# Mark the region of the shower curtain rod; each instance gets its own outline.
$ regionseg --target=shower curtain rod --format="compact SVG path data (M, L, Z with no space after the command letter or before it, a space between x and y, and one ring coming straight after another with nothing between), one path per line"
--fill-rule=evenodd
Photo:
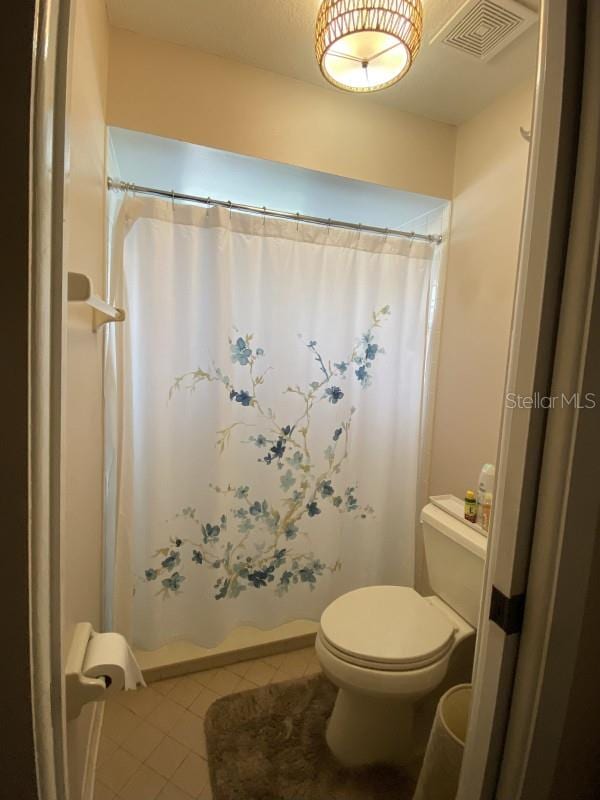
M109 177L107 181L108 190L124 191L157 196L173 200L178 200L208 205L213 205L237 211L293 221L346 229L387 236L397 236L439 244L443 240L440 235L423 234L395 229L366 225L278 210L227 201L219 200L209 197L201 197L162 189L147 187L124 181L116 180Z

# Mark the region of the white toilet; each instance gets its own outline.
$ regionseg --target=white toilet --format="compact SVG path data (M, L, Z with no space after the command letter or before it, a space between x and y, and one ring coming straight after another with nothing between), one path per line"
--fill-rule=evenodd
M413 755L413 721L415 704L438 687L444 679L452 653L462 641L474 636L478 618L487 540L484 536L450 513L429 503L421 512L427 574L434 596L424 597L411 588L399 586L370 586L347 593L330 604L322 615L315 648L323 670L339 691L327 729L327 742L334 755L347 767L380 762L406 764ZM461 510L462 504L457 500L450 508Z

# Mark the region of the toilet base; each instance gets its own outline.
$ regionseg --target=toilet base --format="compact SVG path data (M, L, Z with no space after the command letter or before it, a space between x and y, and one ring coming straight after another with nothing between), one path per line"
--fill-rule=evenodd
M395 699L388 696L377 696L340 688L326 731L326 741L332 753L341 764L347 767L356 767L378 763L387 763L402 766L408 763L412 757L413 709L412 703Z

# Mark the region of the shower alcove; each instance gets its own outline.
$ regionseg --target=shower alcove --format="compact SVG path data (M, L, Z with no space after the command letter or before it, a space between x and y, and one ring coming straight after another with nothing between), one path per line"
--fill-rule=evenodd
M324 573L333 582L326 600L357 585L383 581L409 585L414 583L414 527L427 483L427 462L449 203L444 200L123 129L110 128L108 174L117 191L109 191L109 299L122 301L125 281L126 323L106 334L105 423L104 626L128 635L147 678L161 678L306 646L313 642L323 604L314 589ZM289 554L305 534L297 520L311 521L323 512L356 518L355 542L360 525L383 531L390 541L374 559L364 541L346 573L324 544L325 555ZM215 313L226 343L219 340L208 323L174 344L169 342L178 317L196 313L187 306L193 293L214 306L231 302L239 311L263 301L280 328L265 326L259 343L226 309ZM399 472L399 453L404 450L411 466L401 488L371 485L376 508L361 500L355 484L374 480L349 452L351 422L353 441L364 462L391 437L381 470ZM277 351L279 332L300 323L306 328L292 333L301 355L281 354L283 371L305 362L310 373L305 391L295 383L276 392L267 386L277 369L267 365L265 350ZM326 315L349 320L350 355L346 362L322 357L315 332ZM321 476L307 453L308 421L293 421L290 393L329 413L329 423L311 420L326 466ZM232 563L232 555L261 523L282 539L274 555ZM235 439L258 449L228 461L232 481L214 466L215 443L197 433L205 418L214 419L221 452ZM188 470L167 447L180 414L191 423L200 444ZM192 507L178 490L192 471L231 503L226 512L201 501ZM286 211L299 218L282 224L292 245L278 248L268 215L233 213L226 203ZM305 291L302 313L287 296L285 280L277 290L271 286L273 268L289 270L289 291L297 298L311 278L327 296L311 304L311 286ZM285 495L277 508L247 486L262 469ZM214 594L192 604L185 599L201 569L214 569ZM238 415L257 410L277 434L272 440ZM393 496L402 497L405 540L395 543ZM382 426L396 403L406 424L388 437ZM212 275L206 264L224 255L231 260L232 276ZM170 382L153 371L162 358L174 361L183 354ZM303 247L325 248L319 267L299 261ZM354 274L366 277L362 309L352 301ZM187 277L174 279L169 252L186 261ZM240 241L246 249L256 274L239 271ZM196 229L211 238L198 250L186 250ZM164 409L174 401L182 405L162 433ZM340 298L333 299L326 270L337 271ZM218 199L222 206L181 201L178 195ZM151 208L139 225L133 212L122 213L127 202L130 208ZM223 408L205 390L225 389ZM265 243L267 237L281 265L271 266ZM280 403L291 424L274 423ZM329 332L340 353L338 323ZM327 220L343 220L351 231L328 225ZM120 331L125 330L124 356L118 356ZM264 387L270 406L262 408L258 393ZM377 353L385 366L376 377L374 365ZM322 218L323 225L306 225L304 217ZM342 489L337 480L347 465L349 474ZM399 356L393 349L403 336L407 343ZM221 614L227 621L221 629L211 616ZM243 283L248 300L234 298ZM156 501L153 518L147 514L146 503ZM412 238L393 235L397 229L413 233ZM197 311L202 326L209 307ZM348 417L340 417L344 394ZM151 216L143 241L139 232ZM199 352L209 366L199 369ZM146 382L153 388L146 396L141 391ZM178 227L175 238L164 228ZM163 502L167 489L175 499ZM280 605L273 615L268 604Z

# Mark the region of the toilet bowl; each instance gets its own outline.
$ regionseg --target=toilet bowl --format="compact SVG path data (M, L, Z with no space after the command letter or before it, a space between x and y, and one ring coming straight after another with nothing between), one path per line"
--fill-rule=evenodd
M426 506L421 513L424 537L426 568L434 595L424 597L411 588L402 586L369 586L346 593L332 602L323 612L316 640L316 650L323 672L339 690L325 736L330 750L343 765L351 767L382 762L404 765L414 756L413 725L415 706L422 698L434 692L445 678L452 655L460 643L475 635L487 542L484 537L458 518L452 503L448 511L433 505Z
M324 673L339 690L326 735L329 748L339 761L349 767L379 762L402 765L407 763L413 755L412 732L415 703L438 686L445 676L451 654L458 642L474 634L474 629L437 598L424 598L411 588L395 586L375 586L359 589L341 596L328 607L322 616L316 642L316 651Z

